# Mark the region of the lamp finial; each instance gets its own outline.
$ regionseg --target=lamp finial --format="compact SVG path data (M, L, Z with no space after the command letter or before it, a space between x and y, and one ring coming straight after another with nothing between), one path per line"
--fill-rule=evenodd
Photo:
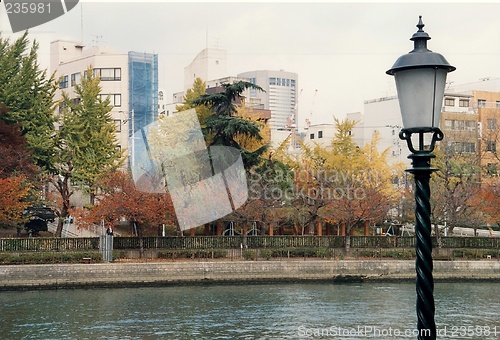
M419 19L419 21L417 25L415 26L420 29L417 31L419 32L423 32L423 28L425 25L425 23L424 25L422 21L422 17L420 14Z

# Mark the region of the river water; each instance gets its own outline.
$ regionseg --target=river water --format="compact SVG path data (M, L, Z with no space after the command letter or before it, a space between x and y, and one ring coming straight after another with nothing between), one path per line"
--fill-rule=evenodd
M415 285L407 283L276 283L278 284L204 285L133 288L22 291L20 292L0 292L0 305L1 339L306 339L361 339L365 338L392 339L416 339ZM500 339L500 285L496 283L435 283L436 319L438 338L457 339Z

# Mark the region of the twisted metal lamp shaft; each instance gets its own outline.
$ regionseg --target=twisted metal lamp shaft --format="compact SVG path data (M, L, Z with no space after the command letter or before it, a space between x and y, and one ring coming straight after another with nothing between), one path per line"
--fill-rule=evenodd
M433 279L433 273L431 228L430 213L431 215L430 198L430 175L432 170L416 170L412 171L415 179L415 198L416 204L415 211L416 223L415 227L416 241L416 284L417 300L416 304L417 320L417 328L419 332L418 339L436 339L436 327L434 319L435 311L435 307L433 295L434 286Z
M442 140L444 136L441 130L436 127L428 127L426 128L416 128L402 129L400 133L400 138L407 141L408 147L412 153L409 157L412 161L412 168L407 170L414 175L415 183L415 198L416 204L415 209L416 261L415 265L416 271L416 285L417 299L416 303L418 338L419 340L427 339L436 340L436 327L434 319L435 313L435 307L433 293L434 289L433 274L431 227L430 185L429 185L431 173L436 170L430 166L431 158L435 157L432 153L437 141ZM432 140L426 149L424 142L424 134L432 132ZM416 149L411 141L412 134L418 134L419 145Z

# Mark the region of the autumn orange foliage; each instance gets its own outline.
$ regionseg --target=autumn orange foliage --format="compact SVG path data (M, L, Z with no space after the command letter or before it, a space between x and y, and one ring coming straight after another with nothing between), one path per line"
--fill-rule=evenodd
M29 194L30 187L29 187L24 176L20 175L21 176L13 176L5 178L0 178L0 224L13 225L18 224L23 221L22 214L29 204L29 203L24 200Z
M72 212L77 218L79 225L88 226L101 223L104 220L107 226L112 225L117 221L124 218L135 223L139 233L146 235L156 235L158 226L162 224L174 224L175 218L172 201L167 193L160 194L144 192L138 189L130 175L121 171L116 171L101 180L99 184L101 191L96 197L96 204L88 209L82 209Z

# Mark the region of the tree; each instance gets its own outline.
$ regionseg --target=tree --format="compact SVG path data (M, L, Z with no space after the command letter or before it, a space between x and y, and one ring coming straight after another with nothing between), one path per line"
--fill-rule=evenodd
M473 206L478 210L484 212L486 215L486 221L490 224L495 224L500 225L500 211L498 208L500 205L500 184L497 179L497 181L491 181L488 183L483 185L479 194L474 198L473 202L474 202Z
M8 39L3 39L0 35L0 102L9 110L0 118L7 124L18 124L22 135L25 136L28 149L32 150L34 162L45 169L50 167L50 159L53 153L52 137L54 132L54 118L53 113L55 108L54 95L58 85L53 74L48 78L46 70L40 70L37 61L38 42L34 41L30 49L27 31L12 44Z
M378 152L377 145L380 139L377 133L371 141L353 155L352 148L345 144L339 150L346 151L346 155L338 154L334 157L336 163L331 164L342 177L334 191L333 198L320 213L327 220L341 224L347 234L357 225L383 220L387 215L389 210L396 201L398 191L393 183L393 179L396 175L389 166L386 161L387 150L381 153ZM340 130L349 124L343 123ZM347 163L350 158L352 163ZM341 164L341 168L336 167Z
M1 119L7 113L7 108L1 106L0 102L0 158L2 161L0 164L0 225L9 227L14 226L18 227L25 219L22 212L29 206L36 196L33 195L37 182L37 174L39 174L39 169L33 162L32 151L27 148L26 143L26 139L21 133L19 129L19 124L7 124Z
M114 171L122 164L123 156L116 138L116 128L111 113L112 108L109 97L102 99L101 92L100 79L93 76L93 68L89 67L85 72L80 84L75 85L76 100L70 97L68 93L63 92L63 102L66 110L70 111L67 121L73 130L70 138L74 152L74 159L75 171L73 175L73 181L87 187L90 195L92 205L97 188L97 181L100 176Z
M7 111L5 107L3 111L0 107L0 158L2 161L0 164L0 177L7 177L11 175L17 175L22 174L33 181L39 169L35 165L33 161L32 154L33 152L27 148L26 138L22 135L18 124L6 124L2 119L6 111Z
M71 185L77 183L84 185L90 194L92 205L98 187L97 183L100 177L117 169L122 162L122 153L116 140L114 123L110 114L111 108L109 98L102 99L100 94L101 90L99 78L94 77L92 67L88 67L81 79L81 83L75 86L76 99L70 98L68 94L63 92L63 107L60 119L61 127L57 132L55 138L55 147L57 151L52 160L53 175L52 182L61 197L61 205L59 211L59 222L56 235L60 236L62 231L63 219L69 216L70 198L73 193Z
M250 152L256 151L262 148L266 148L267 140L270 140L271 131L270 130L270 125L268 124L266 119L261 119L255 112L252 108L247 108L244 101L242 101L242 104L236 108L236 116L254 123L259 127L259 136L255 136L246 134L237 133L234 138L241 148ZM264 157L269 154L269 149L265 149L262 155ZM266 141L265 135L268 137Z
M100 178L99 185L102 189L96 197L96 204L86 209L75 211L77 217L80 224L85 226L89 226L97 224L104 220L107 225L112 224L124 217L134 224L139 240L142 255L144 250L142 237L146 235L156 235L158 230L158 226L164 223L173 224L175 220L175 215L173 211L173 206L168 194L157 194L145 192L136 188L142 184L140 182L136 185L129 174L120 171L116 171Z
M20 223L24 221L23 216L23 211L29 206L29 202L26 199L30 192L30 184L23 175L17 175L4 178L0 178L0 225L15 226L19 226Z
M202 125L205 120L211 113L210 109L204 105L194 105L195 100L201 96L206 94L206 82L203 82L201 78L197 77L193 83L193 87L187 90L184 96L182 105L177 105L176 108L177 112L185 111L189 109L195 108L196 110L199 121Z
M303 151L298 165L293 169L296 173L295 178L296 195L293 205L298 211L307 207L308 216L305 220L306 224L314 222L319 223L321 219L340 225L342 235L350 233L353 228L362 222L378 221L384 217L395 200L397 191L392 180L395 174L386 162L386 152L379 153L376 146L379 140L378 135L363 148L359 148L353 140L350 132L357 123L347 119L343 121L335 119L336 133L330 150L317 144L311 145L303 145Z
M435 152L436 158L433 165L439 170L432 175L431 186L432 195L431 196L432 218L435 224L446 224L450 234L455 226L462 226L475 225L479 221L478 214L479 210L471 204L473 198L479 193L480 187L480 169L476 155L455 150L452 145L445 145L442 143Z
M261 160L260 156L267 150L267 145L251 152L243 148L237 141L237 136L246 136L261 140L260 130L258 126L255 122L237 116L237 111L235 101L240 100L243 91L249 88L264 91L261 87L252 83L244 81L240 81L230 84L226 83L221 85L223 92L210 94L203 94L193 101L194 106L203 105L211 107L212 113L201 123L203 127L205 138L209 142L209 146L216 145L221 145L233 147L241 151L244 165L248 169L258 164Z

